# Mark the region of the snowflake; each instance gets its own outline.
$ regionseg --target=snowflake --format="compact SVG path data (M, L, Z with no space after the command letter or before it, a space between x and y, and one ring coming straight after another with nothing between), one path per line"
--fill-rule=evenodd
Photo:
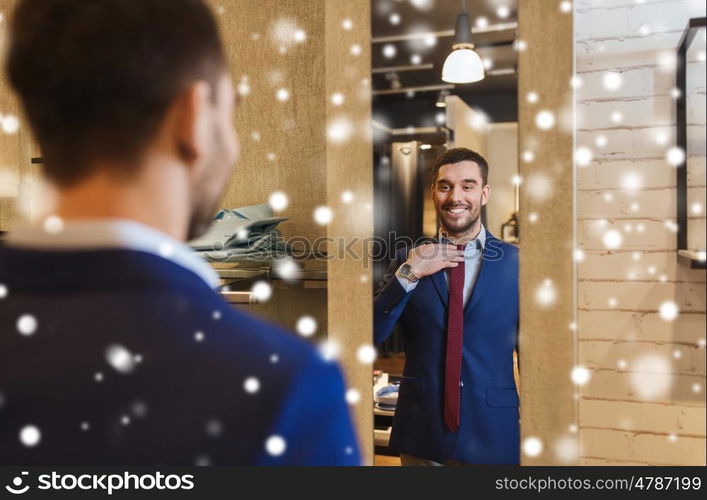
M585 385L590 379L590 371L586 368L582 366L577 366L573 368L571 374L571 378L572 382L576 385Z
M620 247L622 243L623 238L620 232L616 230L608 230L604 235L602 239L604 246L609 249L616 249Z
M113 344L108 346L105 352L105 356L108 363L117 371L124 374L132 372L135 367L135 359L132 353L124 346L117 344Z
M17 329L22 335L27 336L33 335L36 332L38 325L37 319L33 315L29 314L24 314L18 318L16 325Z
M614 92L618 90L622 87L623 83L623 79L620 73L610 71L603 74L602 81L604 87L606 91Z
M303 337L310 337L316 332L317 326L316 320L310 316L303 316L297 320L296 329Z
M286 442L284 438L278 435L272 435L266 440L265 444L265 448L268 453L272 456L280 456L285 452L286 448Z
M3 116L0 120L0 127L4 133L9 134L15 134L19 129L20 124L19 119L14 115L11 114Z
M331 99L331 103L335 106L339 106L343 104L344 100L344 96L341 92L336 92L332 94Z
M322 225L326 225L330 223L333 218L333 214L332 210L328 207L324 206L320 206L315 209L314 214L314 219L317 224Z
M274 211L281 211L286 209L288 205L288 198L286 194L280 191L275 191L269 195L268 202Z
M665 301L660 304L659 311L660 317L665 321L669 322L674 321L677 317L679 313L679 309L676 303L672 301Z
M541 110L536 116L535 122L538 127L543 130L548 130L552 128L555 123L555 119L554 115L551 111L547 110Z
M41 431L37 426L30 424L23 426L20 431L19 436L20 441L24 446L29 447L33 447L39 444L41 440Z
M218 437L223 431L223 426L220 421L215 419L210 419L206 424L205 429L207 434L212 437Z
M640 176L636 173L626 173L621 180L622 187L627 190L636 191L642 187L642 181Z
M245 379L244 384L244 390L250 394L254 394L258 392L260 388L260 382L258 378L252 376Z
M345 398L348 403L352 405L356 404L360 401L361 397L360 393L357 389L353 388L346 390L346 393Z
M535 299L538 305L545 307L551 306L555 303L557 296L557 292L553 282L549 279L545 279L540 286L536 289L535 295Z
M57 234L64 230L64 224L63 219L55 215L51 215L46 218L43 225L44 229L47 233L53 234Z
M358 348L357 355L359 361L364 364L371 364L376 359L377 355L375 348L371 345L363 345Z
M535 457L541 454L543 449L543 445L541 440L536 437L529 437L524 440L523 445L523 451L527 456L531 457Z
M637 392L639 397L645 400L653 400L658 399L668 394L673 382L673 378L671 374L672 369L671 364L668 360L661 356L651 354L640 357L631 368L630 381L632 392Z
M251 289L252 294L254 299L259 302L263 302L268 301L272 294L272 288L270 284L265 281L257 281Z

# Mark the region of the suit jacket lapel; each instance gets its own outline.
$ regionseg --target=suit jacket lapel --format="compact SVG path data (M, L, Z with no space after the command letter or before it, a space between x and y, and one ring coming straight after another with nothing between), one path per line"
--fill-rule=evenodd
M487 232L486 243L485 243L480 264L480 267L476 282L473 288L471 296L464 309L464 313L472 309L476 305L487 289L492 281L495 274L496 267L499 263L499 259L489 259L487 250L490 242L494 239L491 234Z
M434 285L445 308L447 308L449 291L447 282L444 277L443 273L446 272L446 268L431 275L431 279Z

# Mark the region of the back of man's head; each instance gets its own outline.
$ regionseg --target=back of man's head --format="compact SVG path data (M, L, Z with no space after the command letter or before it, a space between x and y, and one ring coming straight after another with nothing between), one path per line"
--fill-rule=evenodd
M7 70L11 84L18 93L45 160L45 174L57 186L69 186L86 177L97 163L117 164L128 174L155 135L171 103L180 92L199 80L207 81L213 90L227 69L215 20L203 0L20 0L12 23L7 63Z

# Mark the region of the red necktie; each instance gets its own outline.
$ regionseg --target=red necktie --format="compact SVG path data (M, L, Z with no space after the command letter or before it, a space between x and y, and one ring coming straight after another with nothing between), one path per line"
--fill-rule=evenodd
M460 426L460 378L463 337L463 293L465 274L465 263L460 261L459 266L449 269L449 298L448 321L445 366L444 399L444 419L446 426L451 433ZM465 245L457 245L458 250L463 250Z

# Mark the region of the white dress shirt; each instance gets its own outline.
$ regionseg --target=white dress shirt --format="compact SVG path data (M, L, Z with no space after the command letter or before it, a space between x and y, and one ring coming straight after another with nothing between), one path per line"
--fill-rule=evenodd
M480 268L482 254L486 239L486 231L482 224L481 228L476 238L469 241L464 248L465 275L463 293L463 300L464 306L468 302L474 287ZM419 282L411 282L400 275L400 267L396 272L396 276L400 284L407 293L411 292L415 289ZM451 243L440 230L438 237L440 243ZM448 285L448 274L446 270L443 274Z
M6 238L7 246L36 249L57 250L81 250L124 249L140 251L152 254L168 259L199 276L212 288L219 286L219 277L215 270L210 266L188 246L164 233L146 225L130 219L104 218L94 218L63 220L49 218L44 227L35 225L24 225L11 230Z

